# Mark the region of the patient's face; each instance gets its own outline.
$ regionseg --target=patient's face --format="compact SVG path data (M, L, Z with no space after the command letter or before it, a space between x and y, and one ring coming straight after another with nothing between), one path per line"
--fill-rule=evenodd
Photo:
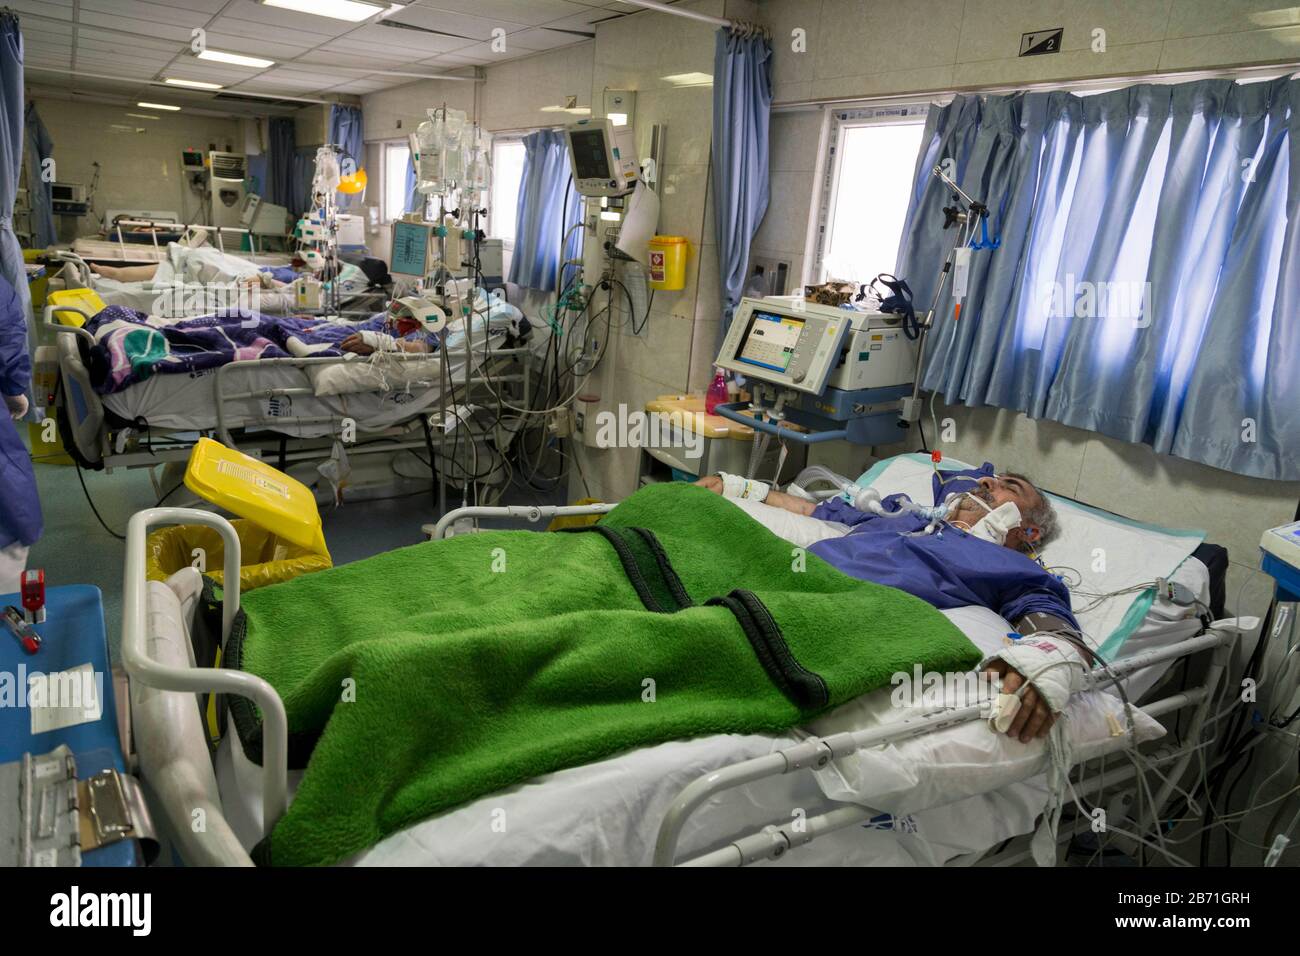
M994 509L1007 502L1014 502L1023 516L1040 503L1040 493L1028 482L1015 476L996 476L979 479L979 490L971 492ZM1018 550L1023 550L1025 545L1035 536L1037 529L1022 527L1011 530L1004 542L1005 546Z

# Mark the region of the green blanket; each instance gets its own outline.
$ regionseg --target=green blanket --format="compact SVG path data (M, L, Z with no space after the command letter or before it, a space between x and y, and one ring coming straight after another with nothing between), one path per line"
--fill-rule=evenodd
M932 606L895 589L853 579L772 534L731 503L692 485L646 486L591 528L576 532L488 532L410 547L247 593L227 647L226 663L266 678L283 697L291 727L290 765L306 767L293 804L255 853L259 862L288 865L334 863L423 818L544 773L590 762L636 747L707 734L780 732L879 686L917 663L936 671L965 670L979 660L976 648ZM260 717L250 702L234 699L230 710L247 755L261 761Z

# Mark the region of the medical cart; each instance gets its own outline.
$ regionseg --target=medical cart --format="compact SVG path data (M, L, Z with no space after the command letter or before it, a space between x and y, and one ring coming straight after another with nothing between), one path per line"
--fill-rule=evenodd
M641 448L638 487L664 480L692 480L721 471L743 475L748 470L755 432L752 426L705 412L705 398L701 395L662 395L646 403L644 410L648 419L656 415L663 426L650 432L663 440L656 444L646 441ZM790 446L781 473L792 476L804 467L806 456L804 446ZM759 465L759 475L766 478L775 474L781 449L774 445Z
M30 654L11 633L0 634L0 693L7 698L0 708L0 866L136 866L149 862L157 847L153 825L137 782L128 773L118 721L117 697L108 657L101 592L91 585L51 587L45 595L45 621L30 624L39 637L39 649ZM0 606L23 607L19 594L0 595Z

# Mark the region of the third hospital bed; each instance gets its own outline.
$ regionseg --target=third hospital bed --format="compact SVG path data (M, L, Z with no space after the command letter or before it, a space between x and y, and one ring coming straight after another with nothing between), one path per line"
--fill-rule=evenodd
M1043 740L1024 745L993 733L955 683L937 706L891 707L890 687L857 698L804 727L781 734L720 734L645 747L549 774L438 814L389 836L349 861L354 864L743 864L766 860L797 864L936 864L973 861L1008 839L1032 831L1050 796L1043 775L1048 759ZM1048 549L1048 564L1076 566L1099 545L1116 558L1103 572L1087 563L1077 590L1094 594L1122 591L1158 577L1184 584L1198 597L1197 610L1181 608L1140 589L1109 600L1080 617L1136 703L1131 725L1119 697L1099 689L1076 694L1064 715L1076 763L1095 771L1074 784L1080 797L1098 796L1098 773L1110 789L1132 783L1136 765L1117 753L1139 744L1147 763L1175 782L1186 769L1218 693L1237 625L1232 619L1208 623L1216 583L1205 563L1193 556L1202 535L1142 525L1061 499L1062 537ZM195 572L182 572L166 582L144 582L144 533L155 524L202 521L230 535L222 518L181 509L155 509L133 517L128 537L123 655L133 681L133 714L142 769L173 827L180 855L190 863L248 864L248 850L261 838L265 810L278 817L297 780L269 746L264 769L250 762L231 732L211 760L192 692L216 689L248 695L264 713L275 714L279 698L245 674L194 668L188 627L201 585ZM884 492L928 492L929 461L901 455L863 477ZM970 607L943 612L984 654L998 648L1011 628L987 609ZM1175 661L1195 655L1210 658L1202 678L1171 693L1157 690ZM1174 790L1155 775L1126 827L1148 826ZM207 829L196 835L188 824L196 807L205 810ZM225 620L231 621L239 597L226 591ZM511 513L537 521L546 509L513 509ZM1183 709L1181 734L1164 736Z

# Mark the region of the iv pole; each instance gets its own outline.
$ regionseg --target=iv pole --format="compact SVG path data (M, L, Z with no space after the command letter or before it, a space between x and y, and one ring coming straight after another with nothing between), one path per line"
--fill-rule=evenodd
M920 419L920 384L925 352L926 337L933 324L937 308L951 273L958 249L966 247L974 233L975 226L988 215L988 207L983 203L972 199L954 180L944 173L941 165L935 165L931 172L954 192L954 205L942 207L945 217L943 229L947 230L950 226L958 225L957 232L943 264L931 306L920 325L912 396L904 402L905 412L902 419L910 423Z

